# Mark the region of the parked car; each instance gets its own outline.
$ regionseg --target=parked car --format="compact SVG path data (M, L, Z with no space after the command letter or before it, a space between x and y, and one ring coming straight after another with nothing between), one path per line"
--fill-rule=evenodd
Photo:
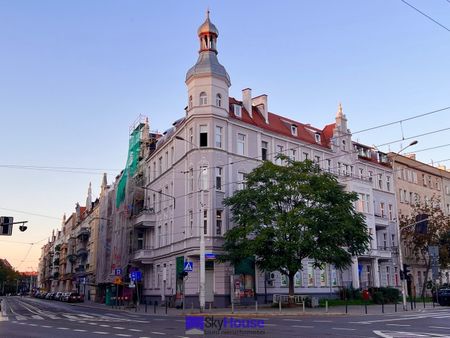
M438 299L439 305L444 306L450 306L450 288L446 288L442 289L439 289L438 292Z
M57 292L54 297L53 299L55 300L59 300L57 301L61 300L61 297L63 293L61 292Z
M52 292L48 292L45 296L44 298L48 300L52 299L51 298Z
M70 302L74 303L79 302L83 302L84 300L82 296L78 293L75 293L73 292L69 294L68 299L67 301Z
M66 292L62 294L60 298L61 301L66 302L67 302L70 295L70 293L68 292Z

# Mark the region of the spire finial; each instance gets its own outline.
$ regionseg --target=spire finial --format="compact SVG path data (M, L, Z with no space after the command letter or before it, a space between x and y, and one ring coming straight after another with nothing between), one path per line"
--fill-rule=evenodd
M209 7L207 7L206 16L206 20L209 20L209 16L210 12Z
M343 115L343 111L342 104L343 103L339 102L338 109L336 116L337 117L342 117Z

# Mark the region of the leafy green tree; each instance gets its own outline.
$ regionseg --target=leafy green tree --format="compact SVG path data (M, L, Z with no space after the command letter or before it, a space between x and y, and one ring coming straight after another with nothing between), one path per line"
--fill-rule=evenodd
M405 258L409 261L423 266L426 270L421 292L421 296L424 298L428 280L428 276L432 266L432 259L429 254L429 248L435 246L439 246L439 265L441 269L447 269L450 265L450 218L444 214L440 206L440 199L434 195L429 201L425 201L421 203L416 203L410 215L402 217L400 224L401 235L406 251ZM425 218L425 222L420 222L421 218Z
M367 231L363 215L355 210L353 202L357 201L357 195L346 191L333 175L323 171L311 161L295 162L284 156L279 156L285 165L279 165L266 161L247 175L245 188L238 191L223 202L231 208L233 222L237 225L225 234L224 253L219 260L231 262L235 266L248 257L255 257L255 262L259 269L266 272L277 271L289 278L289 296L294 296L294 277L298 270L302 269L302 260L306 258L314 259L314 266L321 267L325 264L333 264L338 270L350 266L352 257L367 252L370 236Z

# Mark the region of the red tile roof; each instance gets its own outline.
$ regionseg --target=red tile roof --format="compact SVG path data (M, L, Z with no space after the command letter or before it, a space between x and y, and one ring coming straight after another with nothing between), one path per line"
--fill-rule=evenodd
M268 117L269 122L268 125L257 107L252 106L252 118L249 114L246 109L242 106L242 115L240 118L235 115L231 105L236 104L242 105L243 102L230 97L230 106L229 113L230 117L258 127L266 130L298 140L326 148L330 148L330 140L333 134L334 123L326 126L323 131L307 124L304 124L282 116L269 112ZM297 126L297 136L294 136L291 131L291 125ZM315 140L315 134L319 134L321 137L321 142L317 143Z

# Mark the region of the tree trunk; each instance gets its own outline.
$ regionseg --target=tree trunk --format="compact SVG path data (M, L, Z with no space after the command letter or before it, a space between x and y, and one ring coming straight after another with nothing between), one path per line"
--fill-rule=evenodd
M294 303L294 279L295 273L293 273L289 272L288 278L289 292L289 303Z

